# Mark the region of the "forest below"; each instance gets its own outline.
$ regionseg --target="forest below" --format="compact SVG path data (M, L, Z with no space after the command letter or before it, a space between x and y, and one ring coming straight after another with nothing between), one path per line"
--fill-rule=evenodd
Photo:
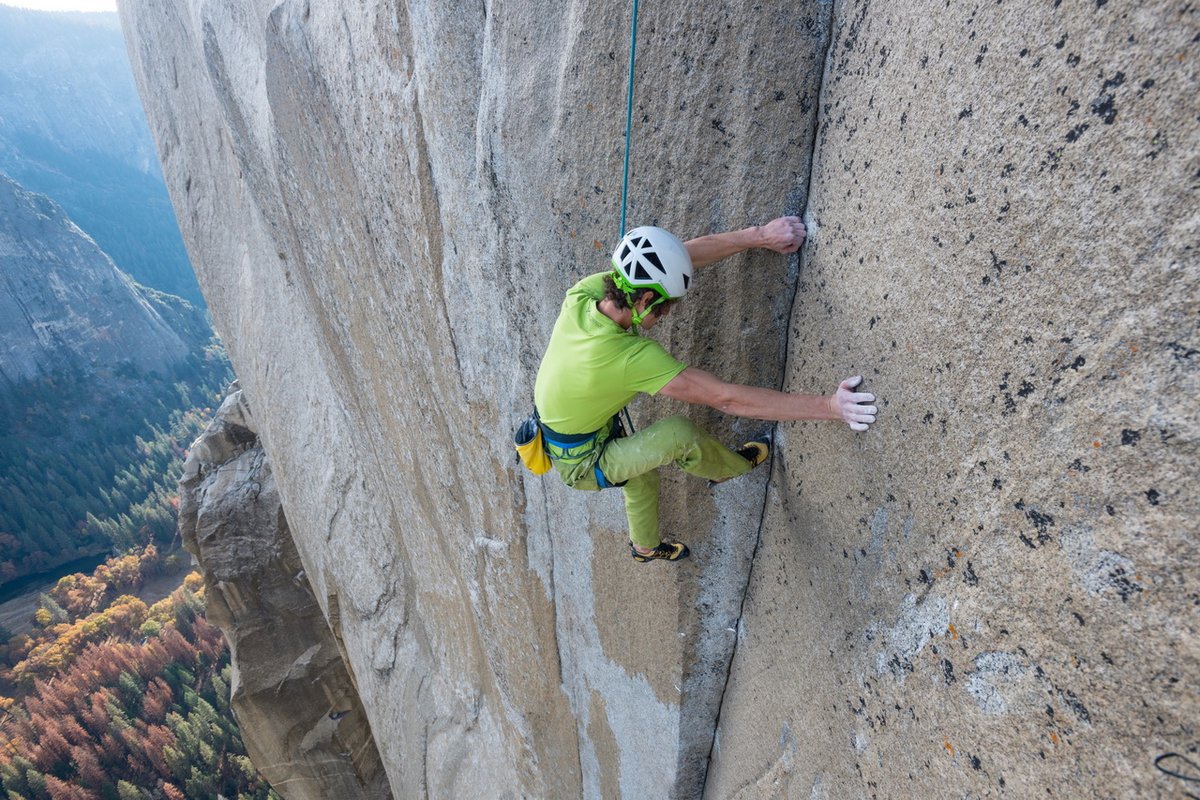
M39 573L82 556L123 551L153 543L166 544L175 537L176 480L188 445L200 432L233 376L223 350L214 336L173 369L173 375L142 375L129 366L50 375L0 392L0 586L23 576Z
M34 633L11 636L0 629L0 785L9 800L175 800L222 797L240 800L278 799L248 760L229 705L231 677L228 651L220 631L203 618L203 581L197 572L182 577L175 559L164 559L153 545L108 560L92 573L67 575L39 599ZM140 587L166 570L177 570L182 583L173 593L149 606L135 595Z

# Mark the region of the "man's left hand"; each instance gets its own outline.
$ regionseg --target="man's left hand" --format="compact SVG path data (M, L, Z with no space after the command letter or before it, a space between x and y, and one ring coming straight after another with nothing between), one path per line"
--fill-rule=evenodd
M804 243L806 236L806 228L798 216L786 216L775 219L759 228L763 240L760 246L784 254L796 252Z

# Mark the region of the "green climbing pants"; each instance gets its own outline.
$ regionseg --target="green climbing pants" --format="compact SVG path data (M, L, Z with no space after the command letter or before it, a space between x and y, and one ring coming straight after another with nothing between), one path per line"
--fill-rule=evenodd
M567 486L583 490L600 489L595 472L596 463L609 483L615 485L623 483L630 538L635 545L646 548L656 547L661 541L658 529L659 467L673 462L684 471L705 479L718 481L742 475L751 469L750 462L725 446L685 417L674 416L659 421L630 436L610 440L611 426L578 451L547 447L554 464Z

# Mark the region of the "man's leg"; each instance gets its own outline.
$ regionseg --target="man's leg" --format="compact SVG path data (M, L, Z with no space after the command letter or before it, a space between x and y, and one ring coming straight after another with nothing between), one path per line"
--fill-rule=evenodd
M685 417L675 416L657 422L628 437L609 442L600 461L600 467L611 483L627 482L624 488L631 542L645 550L659 545L658 514L659 467L671 463L691 474L711 480L723 480L746 473L753 467L749 461L726 447Z

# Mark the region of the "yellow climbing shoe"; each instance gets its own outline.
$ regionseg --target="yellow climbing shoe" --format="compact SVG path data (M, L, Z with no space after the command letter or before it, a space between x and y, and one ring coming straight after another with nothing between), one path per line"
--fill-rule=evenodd
M764 436L746 443L736 450L735 452L751 463L752 468L756 467L766 461L770 453L770 436Z
M631 541L630 546L631 555L635 561L642 563L658 560L676 561L688 557L690 552L685 544L678 542L662 542L649 553L639 553Z

